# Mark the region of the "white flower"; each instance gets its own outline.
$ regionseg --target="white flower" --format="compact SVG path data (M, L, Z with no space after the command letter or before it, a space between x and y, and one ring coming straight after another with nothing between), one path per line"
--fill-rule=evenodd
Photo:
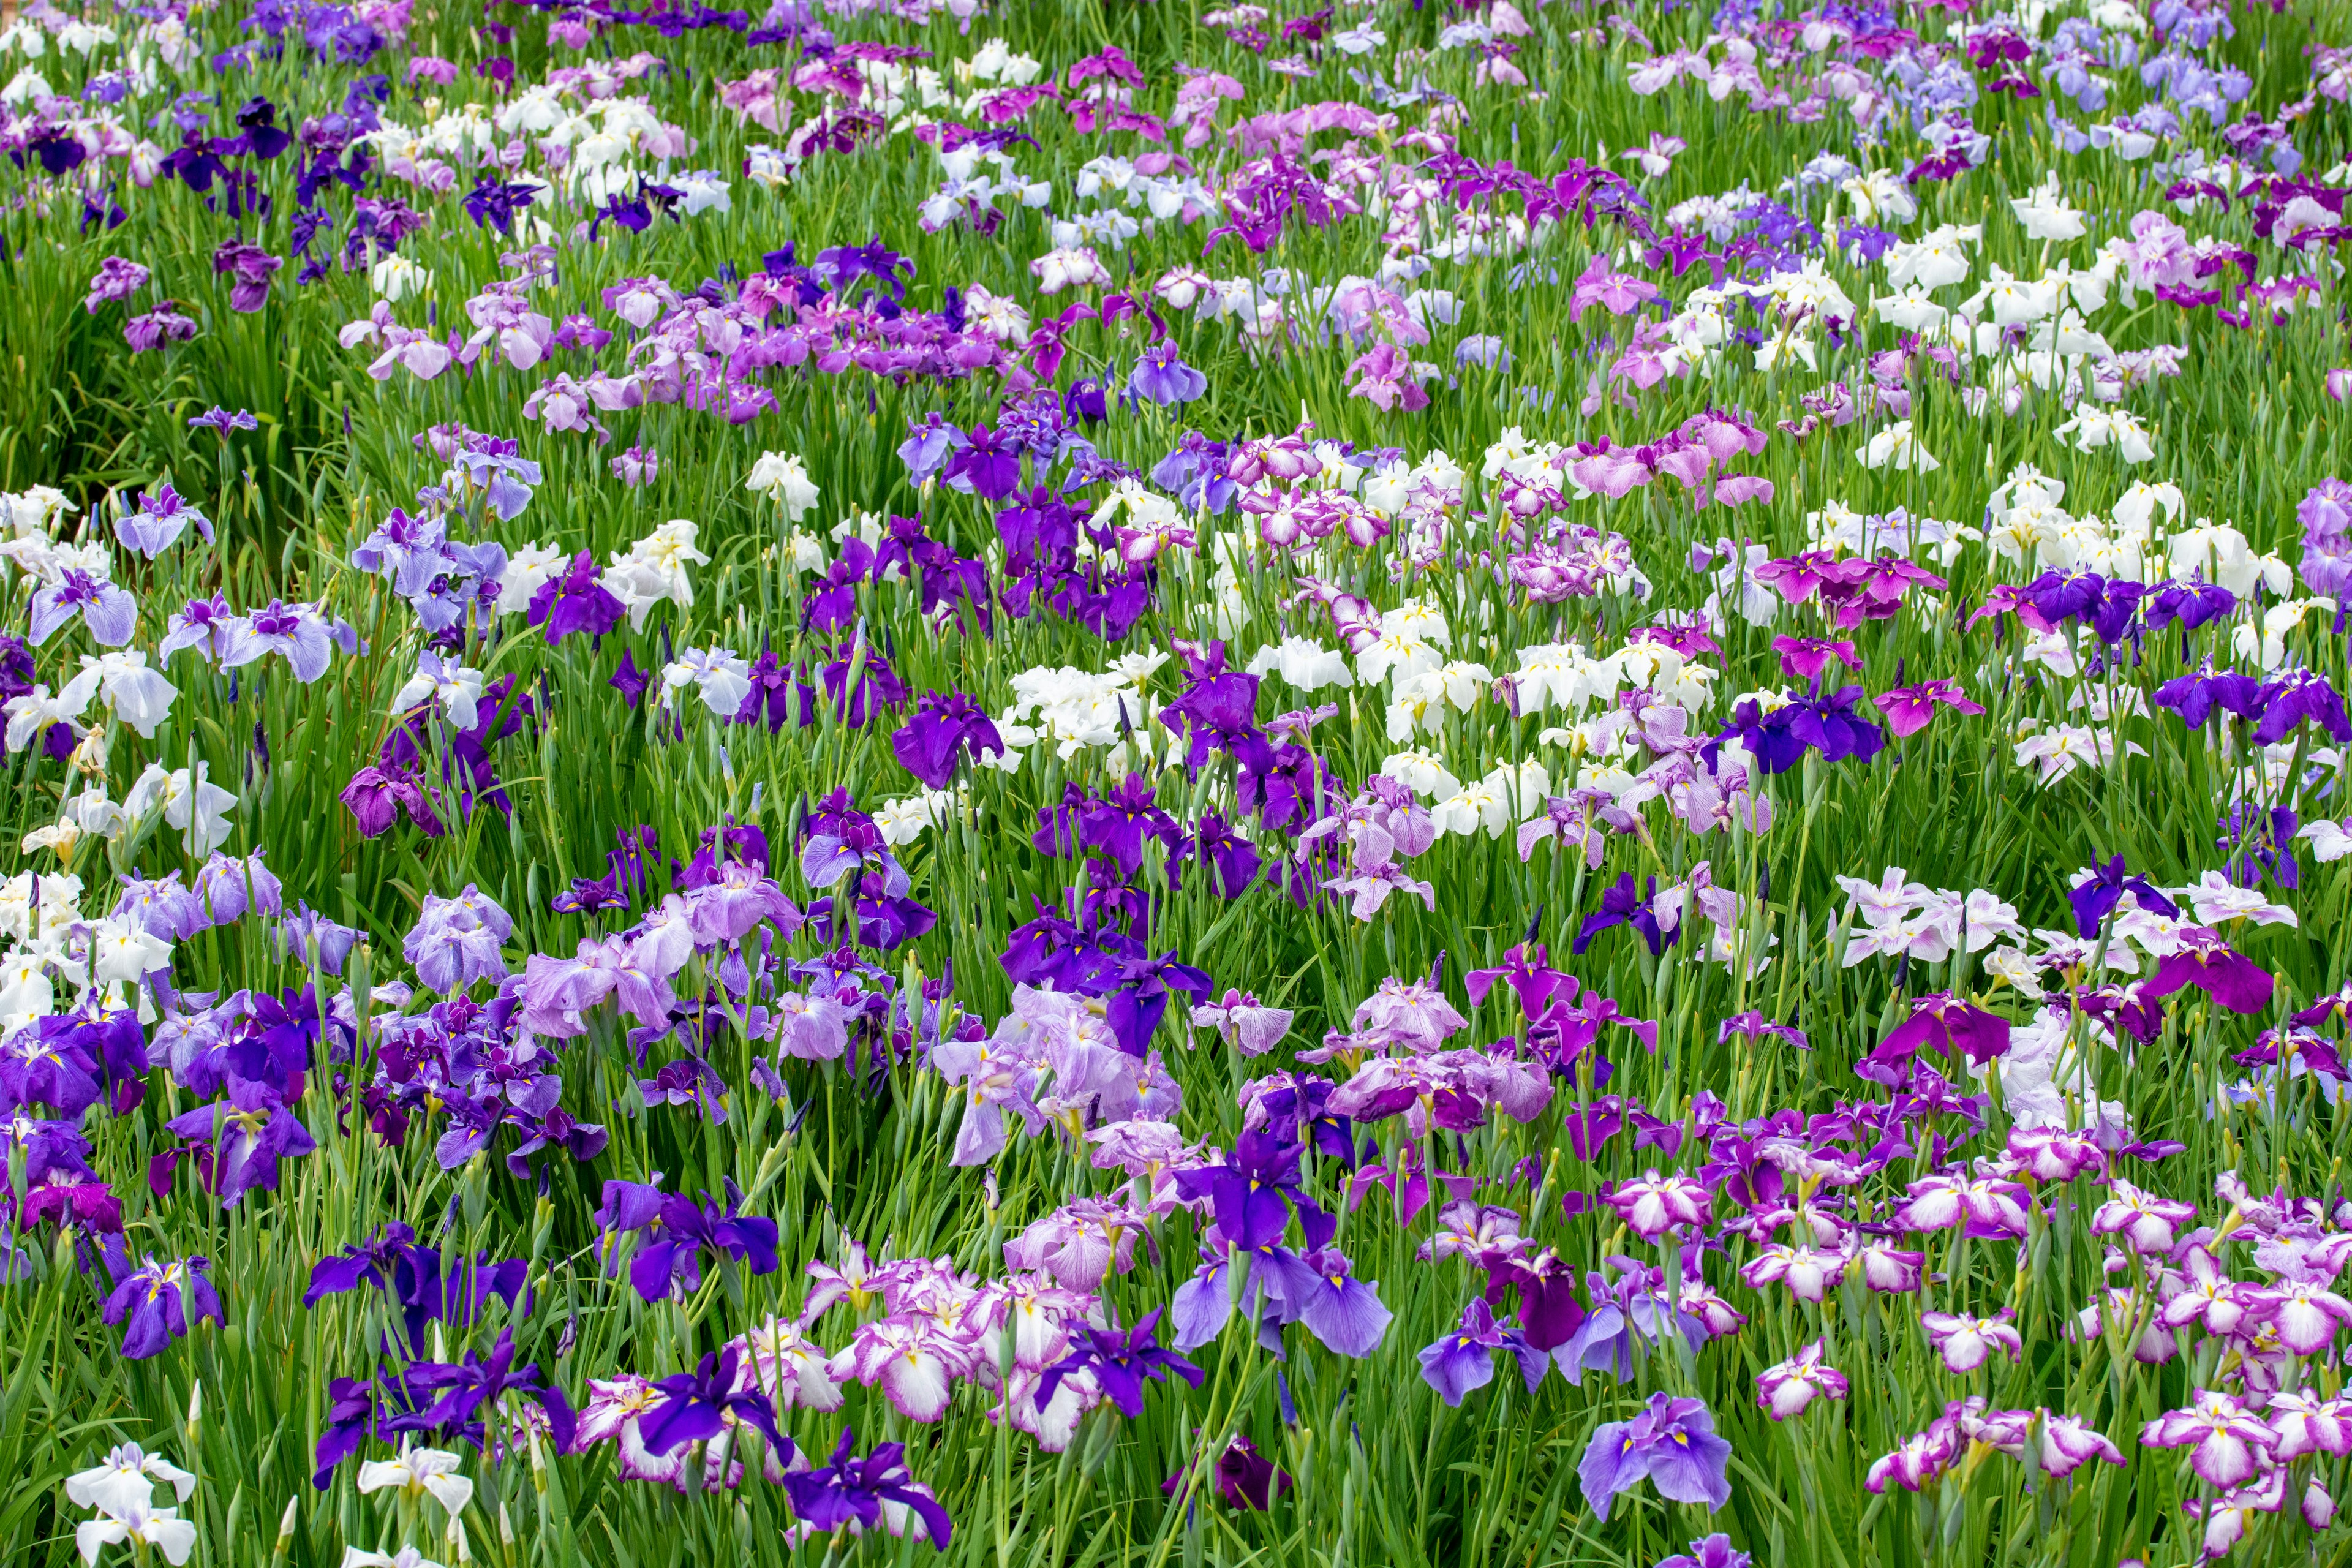
M2053 434L2060 437L2074 436L2076 448L2088 453L2112 445L2126 464L2150 460L2155 454L2147 429L2128 411L2082 405L2069 420L2056 427Z
M1408 681L1424 672L1437 668L1442 661L1438 646L1409 632L1383 630L1383 634L1357 654L1357 675L1365 683L1373 686L1391 679L1401 689Z
M1039 280L1039 292L1049 297L1066 289L1108 285L1113 279L1091 247L1058 247L1030 261L1030 270Z
M427 650L420 655L418 670L396 692L390 710L395 717L426 701L436 702L447 721L459 731L470 731L478 721L478 704L485 687L482 672Z
M703 650L689 647L680 650L679 657L664 667L661 677L665 704L672 695L690 684L695 686L706 706L723 720L732 720L751 690L749 663L724 647Z
M169 966L173 943L151 934L131 922L107 920L95 922L85 940L73 944L77 970L88 970L100 985L117 982L131 984Z
M178 1500L184 1503L192 1494L197 1478L158 1456L148 1455L136 1443L125 1443L111 1449L101 1465L68 1477L63 1486L68 1500L76 1505L121 1516L131 1503L144 1505L152 1500L153 1480L160 1479L173 1487Z
M541 586L562 572L571 558L564 552L549 545L537 544L521 547L511 554L498 580L497 608L501 616L524 612Z
M423 1557L414 1546L404 1546L397 1553L387 1554L363 1550L347 1545L340 1568L443 1568L438 1563Z
M1916 442L1911 420L1906 419L1895 422L1875 433L1857 458L1864 467L1874 469L1891 467L1899 470L1928 472L1940 468L1942 463Z
M206 764L199 763L193 772L186 767L166 773L160 764L150 763L127 792L122 806L125 816L135 822L161 807L166 824L183 832L184 845L191 856L206 856L228 839L234 830L225 816L239 797L206 781Z
M407 298L425 294L433 289L435 278L433 273L404 256L394 253L375 263L371 271L371 284L375 293L388 302L396 303Z
M104 1545L132 1542L155 1548L173 1568L187 1562L199 1535L194 1522L179 1519L174 1509L151 1510L144 1502L132 1501L121 1510L108 1510L97 1519L79 1523L76 1530L76 1546L85 1563L95 1564Z
M2296 838L2311 841L2313 858L2320 863L2332 863L2352 853L2352 831L2347 831L2347 821L2321 818L2304 825L2295 835Z
M2082 237L2088 232L2083 214L2065 204L2060 175L2052 171L2042 184L2021 197L2011 197L2009 203L2030 239L2065 241Z
M693 593L687 567L709 563L709 557L696 547L698 525L688 519L673 519L633 544L627 553L614 555L611 565L599 576L600 585L620 601L629 615L633 629L643 629L646 617L654 605L667 601L685 610L692 606Z
M1916 203L1902 177L1886 169L1879 169L1842 181L1840 189L1850 200L1855 219L1865 224L1876 224L1885 219L1906 224L1917 216Z
M394 1459L364 1461L360 1468L356 1485L362 1495L389 1488L397 1489L403 1497L410 1500L430 1494L452 1518L463 1512L474 1494L474 1482L458 1471L462 1458L453 1452L412 1447L405 1437Z
M1937 326L1949 315L1948 308L1937 303L1924 287L1915 283L1897 294L1874 298L1871 304L1880 319L1898 330L1915 331Z
M1442 799L1459 794L1463 786L1437 755L1426 748L1414 748L1391 753L1382 763L1379 771L1420 796Z
M177 690L161 671L148 668L146 655L135 648L81 657L81 671L58 693L58 705L68 713L80 714L93 694L100 696L103 706L144 738L152 740L157 728L167 717Z
M2114 760L2116 743L2112 732L2072 725L2060 725L2024 738L2015 743L2015 760L2020 766L2037 765L2042 769L2042 782L2046 785L2067 776L2080 767L2105 768ZM2135 754L2146 754L2137 743L2128 743L2126 750Z
M809 477L803 461L796 456L766 451L753 467L744 488L767 494L782 507L787 522L796 523L817 504L821 491Z
M1355 678L1347 667L1345 655L1306 637L1289 637L1277 643L1262 645L1249 661L1245 672L1263 677L1271 671L1302 692L1312 692L1327 686L1350 687Z
M2263 899L2257 889L2235 886L2221 870L2204 871L2199 883L2176 890L2190 902L2200 923L2216 927L2231 921L2249 918L2257 925L2281 924L2298 928L2300 921L2292 910Z
M943 826L968 803L956 790L925 790L913 796L887 800L872 815L886 845L895 848L915 843L929 827Z
M2243 621L2231 628L2232 647L2241 658L2257 660L2265 672L2276 671L2286 658L2285 636L2299 628L2305 616L2315 613L2332 615L2336 606L2335 600L2323 596L2311 596L2272 605L2263 610L2259 628Z

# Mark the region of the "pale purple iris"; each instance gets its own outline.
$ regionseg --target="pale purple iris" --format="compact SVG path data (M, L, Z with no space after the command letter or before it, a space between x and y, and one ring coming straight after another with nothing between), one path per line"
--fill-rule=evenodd
M1494 1375L1494 1352L1506 1350L1516 1358L1529 1393L1540 1384L1549 1365L1546 1354L1530 1347L1519 1331L1497 1325L1487 1301L1477 1297L1465 1309L1459 1325L1418 1352L1423 1378L1449 1405L1458 1406L1469 1393L1489 1383Z
M1712 1416L1702 1401L1657 1393L1633 1420L1604 1424L1594 1434L1578 1468L1583 1492L1598 1519L1606 1521L1613 1498L1649 1478L1662 1496L1675 1501L1706 1504L1711 1510L1719 1510L1730 1498L1727 1468L1732 1446L1715 1432Z
M29 640L37 647L79 615L93 639L103 647L120 647L131 640L136 626L136 603L129 593L106 579L77 567L64 568L55 584L36 591L31 601Z
M152 560L179 540L192 523L208 544L215 540L212 521L176 492L167 479L153 492L141 494L136 510L124 513L116 522L118 535L125 547Z
M1166 407L1177 406L1202 396L1208 384L1205 374L1182 363L1173 343L1162 342L1145 350L1131 371L1128 384L1129 395Z
M333 647L340 644L348 656L360 651L355 629L341 622L328 623L312 605L273 602L263 609L227 623L223 668L236 668L257 661L275 652L284 657L299 682L308 685L326 673Z

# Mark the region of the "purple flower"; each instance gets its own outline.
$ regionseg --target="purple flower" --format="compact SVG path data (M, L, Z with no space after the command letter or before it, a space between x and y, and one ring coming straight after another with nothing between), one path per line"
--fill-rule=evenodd
M949 487L992 500L1002 500L1018 488L1021 479L1020 451L984 425L977 425L970 431L966 444L947 460L941 478Z
M1378 1297L1375 1286L1369 1286L1352 1276L1350 1260L1334 1247L1323 1247L1307 1252L1303 1260L1318 1282L1305 1300L1286 1303L1290 1312L1330 1351L1354 1358L1368 1356L1381 1343L1392 1315Z
M136 353L155 350L167 342L186 342L198 333L197 321L178 311L175 300L161 300L150 312L131 317L125 324L125 338L131 352Z
M1076 1346L1067 1356L1045 1369L1033 1397L1041 1410L1050 1404L1064 1377L1090 1372L1104 1396L1130 1419L1142 1415L1143 1384L1174 1375L1182 1377L1197 1390L1205 1376L1201 1369L1177 1353L1157 1345L1154 1331L1162 1314L1156 1310L1128 1333L1097 1329L1079 1321L1076 1327Z
M116 531L124 546L152 560L177 541L192 522L208 544L215 539L211 521L177 494L167 479L152 493L142 493L136 510L123 513L116 522Z
M2074 885L2068 895L2074 914L2079 936L2087 941L2095 937L2105 916L2119 905L2126 892L2135 896L2143 910L2168 916L2177 913L2176 906L2143 877L2129 873L2120 854L2105 865L2095 865L2086 878Z
M2154 694L2154 703L2175 712L2190 730L2201 729L2216 708L2250 720L2261 713L2260 687L2252 678L2231 671L2215 671L2209 658L2196 670L2158 685Z
M241 313L256 312L263 309L268 300L271 277L283 266L283 259L259 247L245 241L230 240L219 244L212 258L215 272L234 277L229 303L232 310Z
M629 1265L630 1282L643 1300L650 1303L700 1289L702 1255L733 1257L759 1275L772 1273L779 1268L777 1226L772 1219L740 1215L740 1196L732 1193L723 1211L715 1202L698 1205L682 1194L659 1194L645 1184L608 1180L596 1222L608 1235L631 1230L645 1231ZM649 1194L660 1197L658 1207L648 1214Z
M116 1284L100 1310L103 1323L125 1327L121 1354L131 1361L152 1357L188 1333L192 1324L206 1319L225 1324L223 1306L209 1281L209 1260L195 1257L160 1263L150 1254L137 1268L131 1268L120 1237L108 1237L102 1258Z
M415 774L402 768L368 765L355 771L339 797L353 816L362 837L372 839L391 829L403 811L428 837L440 836L446 831L425 783Z
M230 1076L228 1099L188 1112L166 1123L170 1131L183 1137L210 1143L208 1181L225 1208L234 1207L247 1190L277 1190L279 1160L308 1155L317 1145L275 1087Z
M919 486L937 477L952 455L970 443L961 429L944 421L940 414L931 412L921 426L908 419L909 437L896 449L908 467L909 481Z
M147 284L152 274L146 267L121 258L109 256L101 263L98 273L90 279L84 303L87 313L96 314L101 304L125 300Z
M1137 956L1123 960L1104 1018L1125 1053L1139 1059L1147 1055L1150 1039L1166 1011L1171 993L1182 992L1198 1000L1212 991L1211 978L1199 969L1177 962L1173 950L1152 959Z
M2352 487L2331 476L2311 489L2296 509L2304 531L2304 555L2298 571L2311 593L2341 599L2352 589Z
M1509 1351L1518 1362L1524 1382L1531 1394L1541 1383L1549 1363L1544 1352L1530 1348L1520 1331L1498 1326L1486 1300L1475 1297L1465 1309L1458 1326L1417 1352L1423 1378L1450 1406L1457 1406L1469 1393L1489 1383L1494 1375L1494 1352Z
M922 1537L943 1552L952 1538L952 1521L928 1486L914 1481L904 1459L904 1445L894 1443L880 1445L863 1459L854 1458L855 1432L845 1427L828 1463L784 1478L795 1519L814 1531L824 1534L853 1525L867 1532L886 1524L885 1505L894 1505L919 1521Z
M550 577L541 585L528 605L527 624L542 626L546 641L552 647L577 632L599 637L614 630L625 615L625 607L617 597L602 586L592 555L581 551L564 571Z
M1689 1551L1660 1561L1655 1568L1750 1568L1752 1559L1749 1553L1735 1550L1727 1535L1718 1532L1689 1542Z
M2142 1000L2157 1000L2191 985L2208 994L2222 1007L2242 1015L2260 1013L2267 1007L2274 984L2272 975L2233 950L2217 931L2194 926L2181 931L2181 946L2160 961L2155 975L2138 988Z
M61 570L56 582L37 590L31 599L28 641L36 647L44 645L47 638L79 615L94 640L103 647L120 647L129 642L135 632L137 606L131 594L110 581L76 566Z
M2279 742L2306 721L2315 724L2338 744L2352 743L2352 718L2347 718L2343 697L2326 678L2308 668L2289 670L2264 684L2258 694L2263 714L2253 734L2256 743L2266 746Z
M327 620L314 604L289 605L275 600L263 609L228 622L224 635L223 668L239 668L276 653L286 659L297 679L307 686L325 674L334 648L340 646L348 656L362 651L356 631L345 622Z
M1730 1491L1727 1470L1732 1446L1715 1433L1712 1417L1701 1400L1653 1394L1647 1406L1632 1420L1603 1425L1595 1432L1578 1468L1583 1493L1598 1519L1606 1521L1612 1499L1648 1477L1662 1496L1675 1501L1706 1504L1712 1512L1727 1502Z
M2247 1410L2240 1399L2227 1394L2196 1389L2189 1407L2172 1411L2145 1425L2139 1438L2142 1447L2191 1447L2191 1466L2198 1476L2215 1488L2240 1486L2269 1465L2269 1455L2280 1443L2279 1436Z
M1669 932L1662 929L1655 913L1656 878L1649 878L1646 892L1637 891L1634 877L1630 872L1622 873L1616 883L1603 891L1599 911L1583 919L1570 949L1580 957L1599 933L1616 925L1628 925L1643 936L1654 956L1662 956L1665 947L1679 941L1680 926Z
M1802 1347L1796 1355L1764 1370L1758 1377L1758 1404L1775 1422L1785 1421L1801 1414L1817 1397L1843 1400L1849 1394L1848 1379L1825 1363L1825 1342L1819 1338Z
M205 413L190 416L188 423L191 429L211 428L225 441L232 431L258 429L258 419L250 412L241 409L233 413L216 405Z
M1183 363L1173 342L1162 342L1145 350L1131 371L1128 384L1129 395L1168 408L1200 398L1206 391L1207 378L1203 374Z
M751 1379L749 1387L739 1374L742 1351L731 1341L721 1353L706 1353L695 1373L677 1374L658 1381L654 1386L668 1397L642 1418L641 1430L646 1450L662 1455L685 1443L709 1440L720 1435L730 1425L748 1426L762 1434L780 1466L795 1453L793 1444L778 1430L772 1401Z
M1890 689L1873 700L1896 739L1903 739L1925 728L1931 721L1939 703L1969 715L1982 715L1986 709L1968 698L1958 683L1948 679L1938 679Z
M967 754L976 765L985 754L1002 755L1006 749L992 721L973 699L962 693L926 692L918 701L917 713L891 737L892 751L902 765L929 789L947 789Z
M479 1412L495 1409L510 1394L538 1403L548 1420L556 1452L571 1449L575 1416L559 1387L539 1382L536 1363L513 1367L516 1351L510 1329L503 1329L488 1358L469 1350L458 1363L415 1362L399 1377L399 1393L412 1411L384 1423L389 1432L430 1432L467 1437L479 1444L487 1434Z

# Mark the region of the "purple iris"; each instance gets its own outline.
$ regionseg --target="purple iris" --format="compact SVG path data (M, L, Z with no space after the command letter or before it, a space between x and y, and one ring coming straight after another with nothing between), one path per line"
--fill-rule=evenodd
M907 282L916 276L914 260L887 249L877 237L867 245L856 247L834 247L819 252L814 264L829 270L836 295L840 295L850 279L862 275L875 279L894 303L903 300ZM904 270L905 280L898 275Z
M438 837L447 830L422 778L404 768L371 765L356 770L339 796L353 816L363 838L376 838L394 826L403 811L429 837Z
M356 633L341 623L327 623L311 605L289 605L275 600L264 609L227 624L222 664L224 668L237 668L276 653L286 658L298 680L306 685L320 679L327 670L333 647L341 642L348 654L357 648Z
M188 1334L192 1324L206 1319L225 1324L223 1306L209 1280L209 1259L197 1256L159 1263L151 1254L135 1269L131 1265L120 1237L107 1237L102 1258L116 1285L101 1309L101 1321L126 1330L121 1354L134 1361L153 1356Z
M222 242L215 249L212 258L215 272L233 277L229 308L241 314L260 311L268 300L271 277L283 267L283 259L262 247L248 242L234 239Z
M537 1364L512 1365L517 1353L510 1329L503 1329L488 1358L469 1350L458 1363L415 1362L400 1375L400 1387L412 1410L385 1423L388 1431L446 1434L480 1443L487 1433L480 1414L511 1393L537 1403L548 1418L556 1452L571 1449L575 1417L561 1388L539 1381Z
M1604 1424L1595 1432L1578 1468L1583 1492L1600 1520L1606 1521L1613 1498L1648 1478L1662 1496L1675 1501L1706 1504L1714 1511L1729 1500L1728 1464L1732 1446L1715 1432L1712 1416L1702 1401L1657 1393L1633 1420Z
M2343 697L2326 678L2310 669L2292 669L2263 684L2258 695L2262 704L2262 717L2252 737L2259 745L2277 744L2306 721L2315 724L2338 743L2352 743L2352 720L2347 717Z
M192 429L211 428L225 441L232 431L241 430L249 431L259 428L257 418L248 411L242 409L232 412L216 405L205 413L190 416L188 423Z
M2248 676L2232 671L2215 671L2209 658L2194 671L2160 684L2153 696L2156 704L2174 711L2190 730L2201 729L2216 708L2246 718L2255 718L2261 711L2258 683Z
M609 1235L645 1231L629 1265L631 1283L644 1301L660 1301L679 1291L689 1294L700 1287L703 1254L730 1256L746 1264L753 1274L772 1274L778 1268L778 1229L773 1220L740 1215L740 1196L730 1190L725 1209L714 1203L698 1204L681 1194L662 1194L650 1185L609 1179L604 1188L604 1205L595 1216L600 1229Z
M937 476L951 456L968 443L962 429L946 422L937 412L931 412L919 426L910 418L908 423L909 437L898 447L898 454L908 467L909 481L919 486Z
M1171 993L1182 992L1198 1000L1212 991L1212 981L1204 972L1178 962L1172 950L1154 959L1139 956L1129 959L1120 966L1117 989L1108 1004L1105 1020L1126 1054L1139 1058L1147 1056L1150 1042L1166 1011Z
M976 764L987 754L1002 755L1006 749L992 721L974 700L964 694L929 692L919 699L917 713L892 736L892 751L903 766L929 788L935 790L946 789L967 755Z
M1662 929L1655 913L1656 878L1648 879L1646 891L1638 890L1633 873L1622 873L1616 883L1603 891L1599 911L1584 919L1570 949L1580 957L1594 938L1602 931L1619 925L1627 925L1641 934L1654 956L1662 956L1665 948L1679 941L1680 925L1670 933Z
M546 641L553 647L575 633L584 633L594 638L614 631L625 612L619 599L602 586L592 555L583 550L563 571L543 582L528 605L527 623L542 626Z
M1166 407L1177 406L1202 396L1207 387L1207 376L1182 363L1173 343L1164 341L1145 350L1131 371L1127 386L1129 395Z
M2126 892L2136 895L2140 908L2168 917L2176 913L2176 905L2144 877L2129 873L2120 854L2103 866L2095 863L2088 879L2072 888L2068 895L2074 913L2078 934L2086 941L2095 938L2105 917L2117 907Z
M2168 581L2159 585L2145 598L2145 624L2151 632L2176 622L2191 630L2230 615L2236 608L2237 597L2221 585L2199 580L2185 584Z
M1275 761L1272 748L1255 722L1259 678L1241 672L1222 672L1193 681L1181 697L1162 709L1159 721L1173 733L1189 736L1188 770L1193 776L1213 753L1223 752L1252 773L1271 772Z
M225 1207L234 1207L249 1190L276 1191L279 1180L279 1160L302 1157L315 1151L316 1145L278 1089L268 1083L231 1077L228 1099L186 1112L165 1124L180 1137L208 1142L209 1184Z
M1253 843L1232 830L1217 813L1204 815L1193 837L1194 852L1200 862L1213 868L1220 894L1228 900L1239 898L1255 881L1263 867L1263 857Z
M66 567L55 584L39 589L33 595L30 608L29 642L37 647L79 614L93 639L103 647L121 647L130 641L135 630L136 603L128 592L104 578L76 567Z
M2219 933L2202 929L2185 931L2180 948L2160 961L2155 975L2138 987L2142 1000L2156 1000L2192 985L2207 994L2222 1007L2241 1015L2260 1013L2267 1006L2275 985L2271 974L2231 949Z
M667 1397L641 1418L641 1431L647 1450L665 1454L683 1443L709 1440L724 1431L729 1415L763 1434L780 1465L794 1454L793 1445L777 1427L772 1402L753 1379L751 1388L739 1390L740 1347L730 1342L722 1353L705 1353L696 1372L662 1379L655 1385Z
M904 1459L904 1446L896 1442L880 1445L863 1459L854 1458L855 1432L845 1427L828 1463L785 1478L794 1518L821 1534L838 1531L854 1522L868 1532L880 1527L884 1503L900 1504L920 1521L926 1536L937 1551L944 1552L952 1537L952 1521L928 1488L914 1481Z
M1498 1325L1486 1299L1475 1297L1465 1309L1458 1326L1419 1352L1423 1377L1450 1406L1458 1406L1468 1394L1490 1382L1494 1375L1494 1352L1506 1350L1517 1360L1525 1384L1531 1394L1540 1384L1549 1364L1546 1354L1530 1347L1521 1331Z
M1001 500L1013 492L1021 481L1020 449L983 425L975 425L968 435L968 443L947 460L941 478L950 487L992 500Z
M1141 1416L1144 1383L1180 1375L1197 1389L1203 1380L1203 1372L1187 1359L1157 1344L1155 1331L1162 1312L1155 1310L1131 1331L1098 1330L1083 1323L1077 1325L1076 1346L1068 1356L1045 1370L1034 1396L1040 1409L1050 1404L1063 1378L1090 1371L1104 1396L1130 1419Z
M215 542L212 521L176 492L167 479L152 493L142 493L136 509L118 518L116 530L124 546L152 560L179 539L190 524L194 524L207 543Z

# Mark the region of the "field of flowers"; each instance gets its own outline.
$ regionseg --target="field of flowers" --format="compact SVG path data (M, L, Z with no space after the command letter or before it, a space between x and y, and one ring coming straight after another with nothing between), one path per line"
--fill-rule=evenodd
M2352 1562L2347 1067L2352 994L2347 292L2352 10L2271 3L1533 0L777 0L764 12L606 0L16 0L0 38L0 664L7 783L0 805L0 1562L237 1564L1393 1564L2049 1568Z

